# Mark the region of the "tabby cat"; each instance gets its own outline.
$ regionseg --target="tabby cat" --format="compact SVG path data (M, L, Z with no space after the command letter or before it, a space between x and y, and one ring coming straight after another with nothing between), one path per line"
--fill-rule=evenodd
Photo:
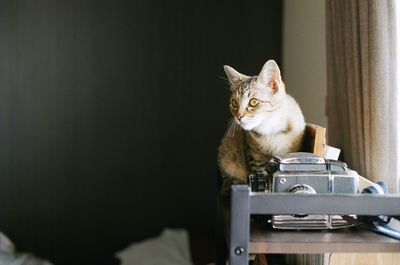
M225 195L229 194L231 184L246 183L250 171L254 170L263 171L268 160L273 156L299 151L302 145L305 127L305 122L301 109L294 99L286 93L284 84L281 78L280 69L274 60L269 60L264 65L259 75L250 77L242 74L229 66L223 66L229 82L232 93L230 99L230 110L233 117L226 133L221 142L218 152L218 164L222 179L221 193Z

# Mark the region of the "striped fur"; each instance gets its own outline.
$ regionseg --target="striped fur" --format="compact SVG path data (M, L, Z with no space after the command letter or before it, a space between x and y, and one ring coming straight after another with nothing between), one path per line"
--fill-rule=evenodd
M233 117L226 133L222 140L218 150L218 164L222 178L221 194L229 194L231 184L243 183L247 182L248 175L253 170L264 170L266 162L273 156L299 151L302 145L305 126L304 118L299 106L293 98L286 93L284 84L281 79L279 67L271 60L266 63L258 76L251 77L241 74L229 66L225 66L225 71L231 84L230 110Z

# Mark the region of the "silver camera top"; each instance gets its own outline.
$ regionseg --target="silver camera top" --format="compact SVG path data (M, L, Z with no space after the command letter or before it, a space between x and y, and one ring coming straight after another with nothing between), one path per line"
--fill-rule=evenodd
M308 172L313 171L323 171L325 170L337 172L347 172L347 166L344 162L336 160L331 160L322 158L311 153L297 152L299 153L292 153L277 157L274 157L275 161L279 163L279 171L306 171Z
M280 163L285 164L321 164L325 163L325 159L315 155L316 154L310 153L302 152L299 152L295 153L291 153L276 157L280 160Z

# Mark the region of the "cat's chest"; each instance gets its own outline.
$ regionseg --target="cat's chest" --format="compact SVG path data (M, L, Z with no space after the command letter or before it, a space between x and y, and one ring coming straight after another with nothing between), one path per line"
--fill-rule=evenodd
M290 146L288 137L284 134L264 135L254 134L250 135L246 138L248 150L252 153L257 153L261 155L268 156L272 156L287 153Z

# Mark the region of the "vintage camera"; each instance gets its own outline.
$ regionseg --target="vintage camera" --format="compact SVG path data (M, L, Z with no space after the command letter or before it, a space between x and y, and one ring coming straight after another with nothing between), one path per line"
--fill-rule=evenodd
M347 194L356 194L358 191L358 186L359 176L355 171L349 170L344 162L333 160L324 159L310 153L291 153L286 155L272 158L267 164L264 172L252 172L249 177L249 183L253 192L287 192L295 194L309 194L324 193ZM284 229L331 229L351 226L338 215L332 215L322 214L320 215L274 215L271 220L273 228Z

